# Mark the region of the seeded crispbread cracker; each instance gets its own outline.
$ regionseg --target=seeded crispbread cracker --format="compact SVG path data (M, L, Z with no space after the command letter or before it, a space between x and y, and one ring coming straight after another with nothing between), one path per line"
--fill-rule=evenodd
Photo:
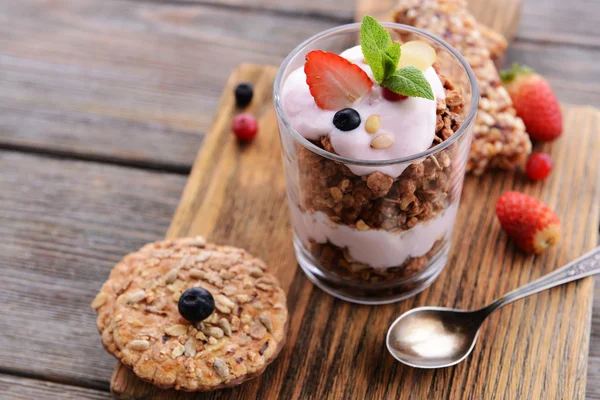
M267 365L276 358L285 342L288 316L285 294L274 276L266 272L266 264L242 249L208 244L201 237L160 241L149 244L138 251L126 256L115 267L92 304L98 315L97 324L105 348L139 377L161 388L173 388L188 391L206 391L235 385L261 374ZM194 324L185 320L178 312L178 300L182 293L192 287L202 287L211 292L215 301L215 311L204 321Z
M470 65L479 83L480 99L467 170L478 175L490 168L512 169L525 161L531 150L531 143L522 120L518 117L508 94L502 85L497 71L492 60L484 39L478 29L474 17L467 11L465 0L399 0L393 15L396 22L414 26L439 36L459 51Z

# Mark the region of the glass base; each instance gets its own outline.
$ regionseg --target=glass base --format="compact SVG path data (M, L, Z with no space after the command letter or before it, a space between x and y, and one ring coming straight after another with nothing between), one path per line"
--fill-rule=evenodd
M300 266L308 278L320 289L333 296L349 302L370 305L376 305L394 303L416 295L431 285L440 274L448 260L450 241L446 242L429 262L428 266L417 274L403 279L398 279L390 282L372 283L342 278L321 267L311 254L305 250L298 238L294 236L294 244L295 254Z

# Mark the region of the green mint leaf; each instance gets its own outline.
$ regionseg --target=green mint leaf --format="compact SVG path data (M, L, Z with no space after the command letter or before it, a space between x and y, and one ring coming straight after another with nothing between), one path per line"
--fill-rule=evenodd
M395 54L396 50L392 50L389 56L386 51L392 47L393 43L389 34L374 18L367 15L363 19L360 34L360 42L363 55L368 64L371 68L375 79L379 83L383 82L389 75L389 71L393 69L394 73L397 66L397 59L393 68Z
M421 71L413 66L406 66L396 71L395 74L387 78L382 84L382 86L396 93L411 97L419 97L431 100L435 100L431 86Z
M392 41L390 36L386 29L381 25L373 17L366 15L363 19L361 27L361 45L363 44L363 35L366 43L371 43L377 48L384 52L392 45Z
M384 81L391 76L396 72L401 52L399 43L394 43L384 52L383 59L383 64L384 76L382 81Z
M397 65L400 59L401 53L401 47L399 43L393 43L385 52L396 64Z

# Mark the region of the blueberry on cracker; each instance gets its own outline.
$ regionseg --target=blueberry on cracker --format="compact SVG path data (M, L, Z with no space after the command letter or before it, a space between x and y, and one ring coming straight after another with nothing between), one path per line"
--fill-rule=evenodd
M239 248L210 244L200 237L160 241L149 244L138 251L124 257L113 269L107 281L92 303L92 308L98 313L97 324L105 349L142 379L164 389L171 388L187 391L204 391L233 386L261 374L280 352L285 342L288 320L285 294L276 278L268 272L265 263Z

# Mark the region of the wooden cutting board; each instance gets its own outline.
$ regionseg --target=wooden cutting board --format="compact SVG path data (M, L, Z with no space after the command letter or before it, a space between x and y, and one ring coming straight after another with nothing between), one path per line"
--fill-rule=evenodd
M287 293L291 320L287 343L280 356L262 376L237 387L202 395L201 399L372 399L471 399L494 398L517 399L576 399L584 397L592 300L593 282L590 278L545 292L501 309L485 323L480 339L472 355L460 365L440 370L418 370L398 364L385 350L384 340L387 327L401 313L416 306L433 305L467 308L481 307L495 298L560 266L594 247L597 243L600 216L600 112L590 107L564 106L565 132L556 142L535 148L550 153L557 167L546 181L531 183L518 173L496 172L480 177L467 177L447 267L432 286L416 297L397 304L382 306L360 306L337 300L312 285L297 266L293 252L278 134L271 94L276 68L272 66L242 65L230 76L210 133L204 141L167 236L203 235L215 242L243 247L265 260L280 280ZM562 219L564 236L559 246L539 256L528 256L515 249L502 232L494 214L495 199L510 188L537 196L551 206ZM233 89L239 81L251 81L255 88L255 98L249 110L259 118L260 132L252 144L240 145L230 130L231 119L238 112L234 106ZM137 379L131 371L119 364L113 374L111 388L116 397L131 399L193 399L194 395L157 389Z

